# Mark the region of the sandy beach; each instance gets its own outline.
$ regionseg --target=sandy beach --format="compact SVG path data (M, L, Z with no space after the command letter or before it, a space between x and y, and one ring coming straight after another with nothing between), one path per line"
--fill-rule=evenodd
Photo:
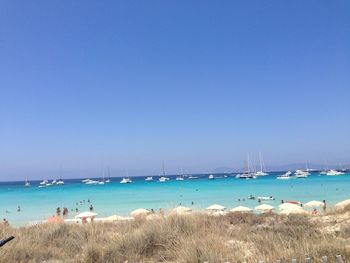
M257 214L232 212L222 216L215 216L202 213L182 214L172 214L165 217L155 217L148 219L141 217L131 220L120 220L82 224L48 223L35 226L15 229L3 224L0 227L0 236L15 235L15 239L1 249L1 262L155 262L256 262L261 259L270 262L280 259L289 261L293 258L303 260L307 257L313 258L313 262L321 262L322 257L327 256L333 263L336 255L341 255L345 263L350 258L350 205L337 209L331 209L323 215L281 215L270 213Z

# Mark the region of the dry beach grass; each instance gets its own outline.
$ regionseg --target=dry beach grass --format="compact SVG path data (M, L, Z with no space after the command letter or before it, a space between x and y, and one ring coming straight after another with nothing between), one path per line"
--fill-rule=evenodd
M335 213L310 219L306 216L292 216L241 214L232 214L216 217L200 214L184 216L170 216L165 219L141 220L113 223L99 223L80 225L58 224L48 224L32 227L15 229L0 225L0 238L13 234L17 238L0 249L0 262L132 262L257 262L261 260L268 262L278 259L285 259L288 263L292 257L301 260L307 255L313 258L313 262L321 262L321 256L327 255L332 263L335 255L340 254L346 259L350 259L350 229L347 223L337 225L333 218L340 217L350 219L349 209L339 213ZM333 230L330 226L337 226Z

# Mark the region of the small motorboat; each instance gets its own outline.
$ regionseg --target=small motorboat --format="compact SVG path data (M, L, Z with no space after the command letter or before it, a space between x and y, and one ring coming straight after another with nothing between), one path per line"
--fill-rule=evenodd
M267 197L265 196L261 196L263 197L258 197L256 198L260 201L267 201L274 200L276 199L272 196Z
M153 181L153 177L152 176L148 176L145 180L146 181Z
M291 176L292 172L290 171L286 172L285 174L278 176L277 175L277 179L282 180L287 180L291 178Z
M212 180L215 179L214 175L212 174L210 174L208 178L208 179Z

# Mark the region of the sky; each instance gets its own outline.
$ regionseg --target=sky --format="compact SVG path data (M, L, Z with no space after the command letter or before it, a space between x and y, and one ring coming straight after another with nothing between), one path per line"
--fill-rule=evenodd
M208 172L218 167L241 168L248 152L252 159L257 159L260 151L267 165L279 165L307 161L320 164L350 163L350 2L317 0L305 1L244 1L160 1L78 1L61 0L45 1L1 0L0 5L0 180L20 180L27 176L33 179L56 177L62 165L64 178L75 177L98 176L108 166L114 176L157 174L161 173L163 160L168 173L178 173L182 167L187 172Z

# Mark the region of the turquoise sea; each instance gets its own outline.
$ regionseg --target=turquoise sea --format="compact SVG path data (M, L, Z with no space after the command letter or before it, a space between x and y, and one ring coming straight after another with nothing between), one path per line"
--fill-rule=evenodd
M32 182L29 188L24 187L24 182L12 182L0 183L0 217L8 219L13 226L24 226L31 221L42 220L54 215L57 207L67 207L69 211L69 218L73 218L77 213L70 210L77 208L81 211L88 211L89 204L86 200L90 199L96 213L101 217L117 214L127 216L133 209L142 208L157 210L161 208L168 210L180 204L200 210L214 203L220 204L230 208L241 205L253 208L258 205L257 200L250 200L246 198L250 195L257 196L273 196L276 200L263 202L276 206L283 200L294 200L304 202L315 200L326 200L329 205L350 198L350 174L338 176L329 176L313 173L306 179L277 180L276 176L283 172L248 180L238 179L231 175L226 178L216 173L217 180L209 180L207 175L200 175L199 179L192 180L176 181L174 176L169 176L172 180L162 183L158 182L158 177L154 176L154 181L144 181L145 177L134 177L132 184L119 184L121 178L112 178L110 183L103 185L86 185L81 183L81 179L65 180L65 185L60 186L56 185L45 188L38 188L40 182ZM22 211L17 212L18 205Z

